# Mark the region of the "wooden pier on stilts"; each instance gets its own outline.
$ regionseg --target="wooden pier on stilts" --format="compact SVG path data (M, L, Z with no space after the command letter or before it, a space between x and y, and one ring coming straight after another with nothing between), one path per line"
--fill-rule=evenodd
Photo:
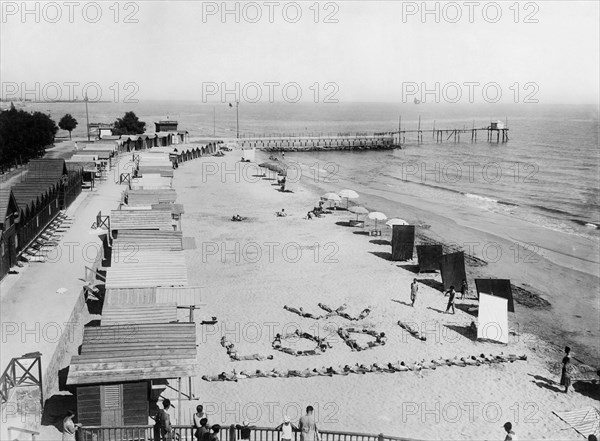
M406 143L406 134L416 134L418 144L423 143L423 133L431 131L433 139L438 143L446 141L460 142L461 134L470 135L471 144L477 142L479 132L486 132L487 136L487 142L492 143L505 143L509 141L508 131L509 131L507 124L500 121L491 122L489 126L485 127L475 127L473 123L473 128L453 128L439 129L435 127L436 122L434 121L432 130L423 130L421 127L421 119L419 116L418 128L415 130L403 130L401 127L401 118L400 116L398 130L398 143L402 145Z

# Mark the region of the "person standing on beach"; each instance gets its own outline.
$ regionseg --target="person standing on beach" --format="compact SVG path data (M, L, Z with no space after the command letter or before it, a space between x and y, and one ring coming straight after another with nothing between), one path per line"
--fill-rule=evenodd
M62 441L71 441L76 439L76 433L77 429L82 425L74 423L73 418L76 414L71 410L69 410L66 417L63 420Z
M417 279L415 278L411 284L411 292L410 296L411 300L411 305L413 308L416 301L418 290L419 289Z
M171 403L169 399L163 399L163 409L159 409L156 415L155 420L154 433L155 431L155 439L168 441L172 441L172 431L171 420L169 412L168 412L171 406Z
M507 434L504 440L505 441L518 441L518 439L515 433L512 429L512 425L510 422L506 422L503 426Z
M445 313L449 313L450 309L452 309L452 314L455 314L455 307L454 303L456 294L454 285L453 287L452 285L449 290L444 294L449 294L449 298L447 307Z
M210 432L210 427L208 426L208 422L207 418L203 417L199 422L199 427L194 431L194 435L197 440L198 441L206 441Z
M320 436L313 414L314 408L309 405L306 409L306 415L302 416L299 421L298 427L301 434L300 441L320 441Z
M297 431L298 429L295 425L290 422L290 418L288 416L284 416L284 422L277 427L276 430L281 430L281 441L292 441L293 435L293 431Z
M461 300L463 300L467 294L468 292L468 285L466 280L463 280L461 286Z
M244 420L242 424L243 425L236 425L236 429L240 430L240 439L245 441L249 441L250 439L251 431L256 427L254 426L250 426L248 421Z
M571 371L572 369L570 353L571 349L567 345L565 348L565 355L562 360L562 365L563 363L560 382L560 386L565 386L565 393L568 393L568 390L571 383Z

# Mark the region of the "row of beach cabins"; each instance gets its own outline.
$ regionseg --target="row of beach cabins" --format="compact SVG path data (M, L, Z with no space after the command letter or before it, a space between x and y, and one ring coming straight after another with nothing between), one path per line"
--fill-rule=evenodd
M31 246L59 216L62 210L66 210L81 192L85 172L83 165L76 163L69 163L62 159L38 159L30 161L27 172L22 175L22 182L18 182L3 184L0 188L0 279L7 275L12 268L18 266L21 257L28 259L27 251Z
M67 381L77 397L77 419L83 425L79 439L152 439L151 417L156 413L161 395L166 392L172 392L179 400L193 396L191 379L198 374L196 338L196 324L193 311L202 305L200 287L189 286L184 251L191 239L184 239L181 229L181 217L184 213L183 205L176 203L177 194L173 186L173 148L157 147L130 155L133 166L129 177L120 181L124 186L120 206L108 214L97 213L95 227L106 231L103 237L105 253L92 268L86 268L88 305L101 304L101 318L99 326L84 327L81 353L71 359ZM178 148L177 161L185 162L199 156L197 152L215 153L216 145L198 147L185 145Z

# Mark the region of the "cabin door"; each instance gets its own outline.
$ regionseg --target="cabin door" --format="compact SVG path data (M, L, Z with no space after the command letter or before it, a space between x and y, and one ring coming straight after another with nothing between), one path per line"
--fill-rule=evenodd
M102 426L124 426L123 415L123 398L122 385L118 384L119 385L105 385L101 387L101 401L102 405L101 422Z

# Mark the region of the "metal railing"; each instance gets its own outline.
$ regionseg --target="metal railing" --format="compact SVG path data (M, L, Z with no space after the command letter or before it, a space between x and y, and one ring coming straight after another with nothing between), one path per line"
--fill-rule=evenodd
M36 437L41 433L39 432L27 429L12 426L8 427L7 428L8 439L11 440L13 439L12 435L12 431L20 432L23 433L31 435L31 437L32 441L36 441Z
M154 433L154 427L150 425L143 426L122 426L116 427L94 426L85 426L80 428L80 441L160 441L161 437ZM418 441L412 438L396 437L379 434L371 434L351 432L331 431L320 431L321 441ZM274 428L256 427L251 430L250 441L281 441L281 431ZM195 441L194 433L195 429L189 426L173 426L174 440L185 441ZM220 441L236 441L239 437L239 430L233 426L223 427L218 436ZM300 441L300 432L294 432L294 441Z

